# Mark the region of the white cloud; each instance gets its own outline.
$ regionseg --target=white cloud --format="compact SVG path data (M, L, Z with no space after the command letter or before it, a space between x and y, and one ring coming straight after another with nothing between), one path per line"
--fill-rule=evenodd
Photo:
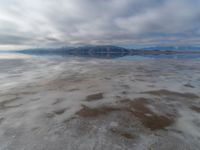
M49 46L75 44L125 44L160 44L165 40L173 43L182 44L187 38L190 42L189 44L197 43L199 34L200 15L200 11L198 7L200 4L200 0L124 0L122 1L116 0L39 0L29 1L31 0L0 0L0 47L5 47L14 46L18 47L27 46Z

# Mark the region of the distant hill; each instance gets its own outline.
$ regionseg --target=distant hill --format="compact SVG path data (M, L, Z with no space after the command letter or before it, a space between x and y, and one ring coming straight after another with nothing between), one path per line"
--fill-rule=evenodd
M109 46L89 46L75 47L71 47L55 48L41 48L33 49L29 49L18 51L16 52L31 53L36 53L45 52L43 53L49 52L53 52L51 53L57 52L55 53L59 52L68 53L74 54L72 53L106 53L110 52L111 53L115 53L128 52L129 50L127 49L115 46L107 45Z
M109 45L107 46L91 46L73 47L69 47L46 49L29 49L18 51L16 52L20 53L38 55L65 55L63 56L69 55L87 57L100 57L98 58L106 57L110 58L121 57L129 54L131 50L130 50L123 48Z
M74 56L88 57L103 58L114 58L121 57L129 55L159 55L163 54L167 55L185 53L185 54L190 53L200 53L197 48L193 49L191 48L193 47L152 47L140 49L128 49L120 47L109 45L105 45L107 46L92 46L72 47L53 48L43 49L45 48L32 49L28 49L24 50L18 51L15 52L21 53L35 55L49 55Z
M142 50L165 50L180 51L196 51L200 50L200 47L196 46L156 46L152 47L142 48Z

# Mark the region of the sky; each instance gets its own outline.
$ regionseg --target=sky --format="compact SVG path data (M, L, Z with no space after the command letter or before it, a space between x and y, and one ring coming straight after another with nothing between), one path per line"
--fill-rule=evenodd
M54 47L80 45L121 45L129 46L166 45L196 45L200 43L200 0L0 0L0 50L32 48L41 47Z

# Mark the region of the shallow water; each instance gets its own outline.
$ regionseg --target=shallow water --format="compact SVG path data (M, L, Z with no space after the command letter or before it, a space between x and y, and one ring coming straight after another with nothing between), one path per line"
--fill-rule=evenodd
M28 53L12 52L0 52L0 59L17 59L17 58L21 59L25 58L24 59L35 57L46 57L50 58L51 57L56 58L54 57L71 58L79 58L92 59L96 58L97 59L105 59L124 60L128 60L132 61L137 60L135 61L141 60L145 60L150 59L148 60L155 59L182 59L188 60L186 59L200 60L200 54L196 52L196 53L177 54L158 54L154 55L148 54L135 55L120 53L91 53L93 54L88 53L84 55L85 54L80 54L78 53L73 55L65 54L54 53L52 54L47 53L41 54Z
M115 150L128 149L145 150L149 149L160 150L170 150L174 149L179 150L198 150L200 146L199 142L200 138L200 119L199 115L200 103L200 61L197 59L158 58L138 56L131 58L99 59L93 58L67 57L53 56L49 57L27 56L13 57L12 58L0 59L0 150L14 150L18 149L41 150L45 149L52 150L86 150Z

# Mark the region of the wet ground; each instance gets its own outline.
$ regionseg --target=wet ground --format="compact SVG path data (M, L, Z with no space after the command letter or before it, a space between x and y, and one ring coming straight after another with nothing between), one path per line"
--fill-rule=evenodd
M108 150L195 150L199 150L200 142L200 61L196 60L156 59L128 61L72 58L33 58L25 59L0 59L0 150Z

